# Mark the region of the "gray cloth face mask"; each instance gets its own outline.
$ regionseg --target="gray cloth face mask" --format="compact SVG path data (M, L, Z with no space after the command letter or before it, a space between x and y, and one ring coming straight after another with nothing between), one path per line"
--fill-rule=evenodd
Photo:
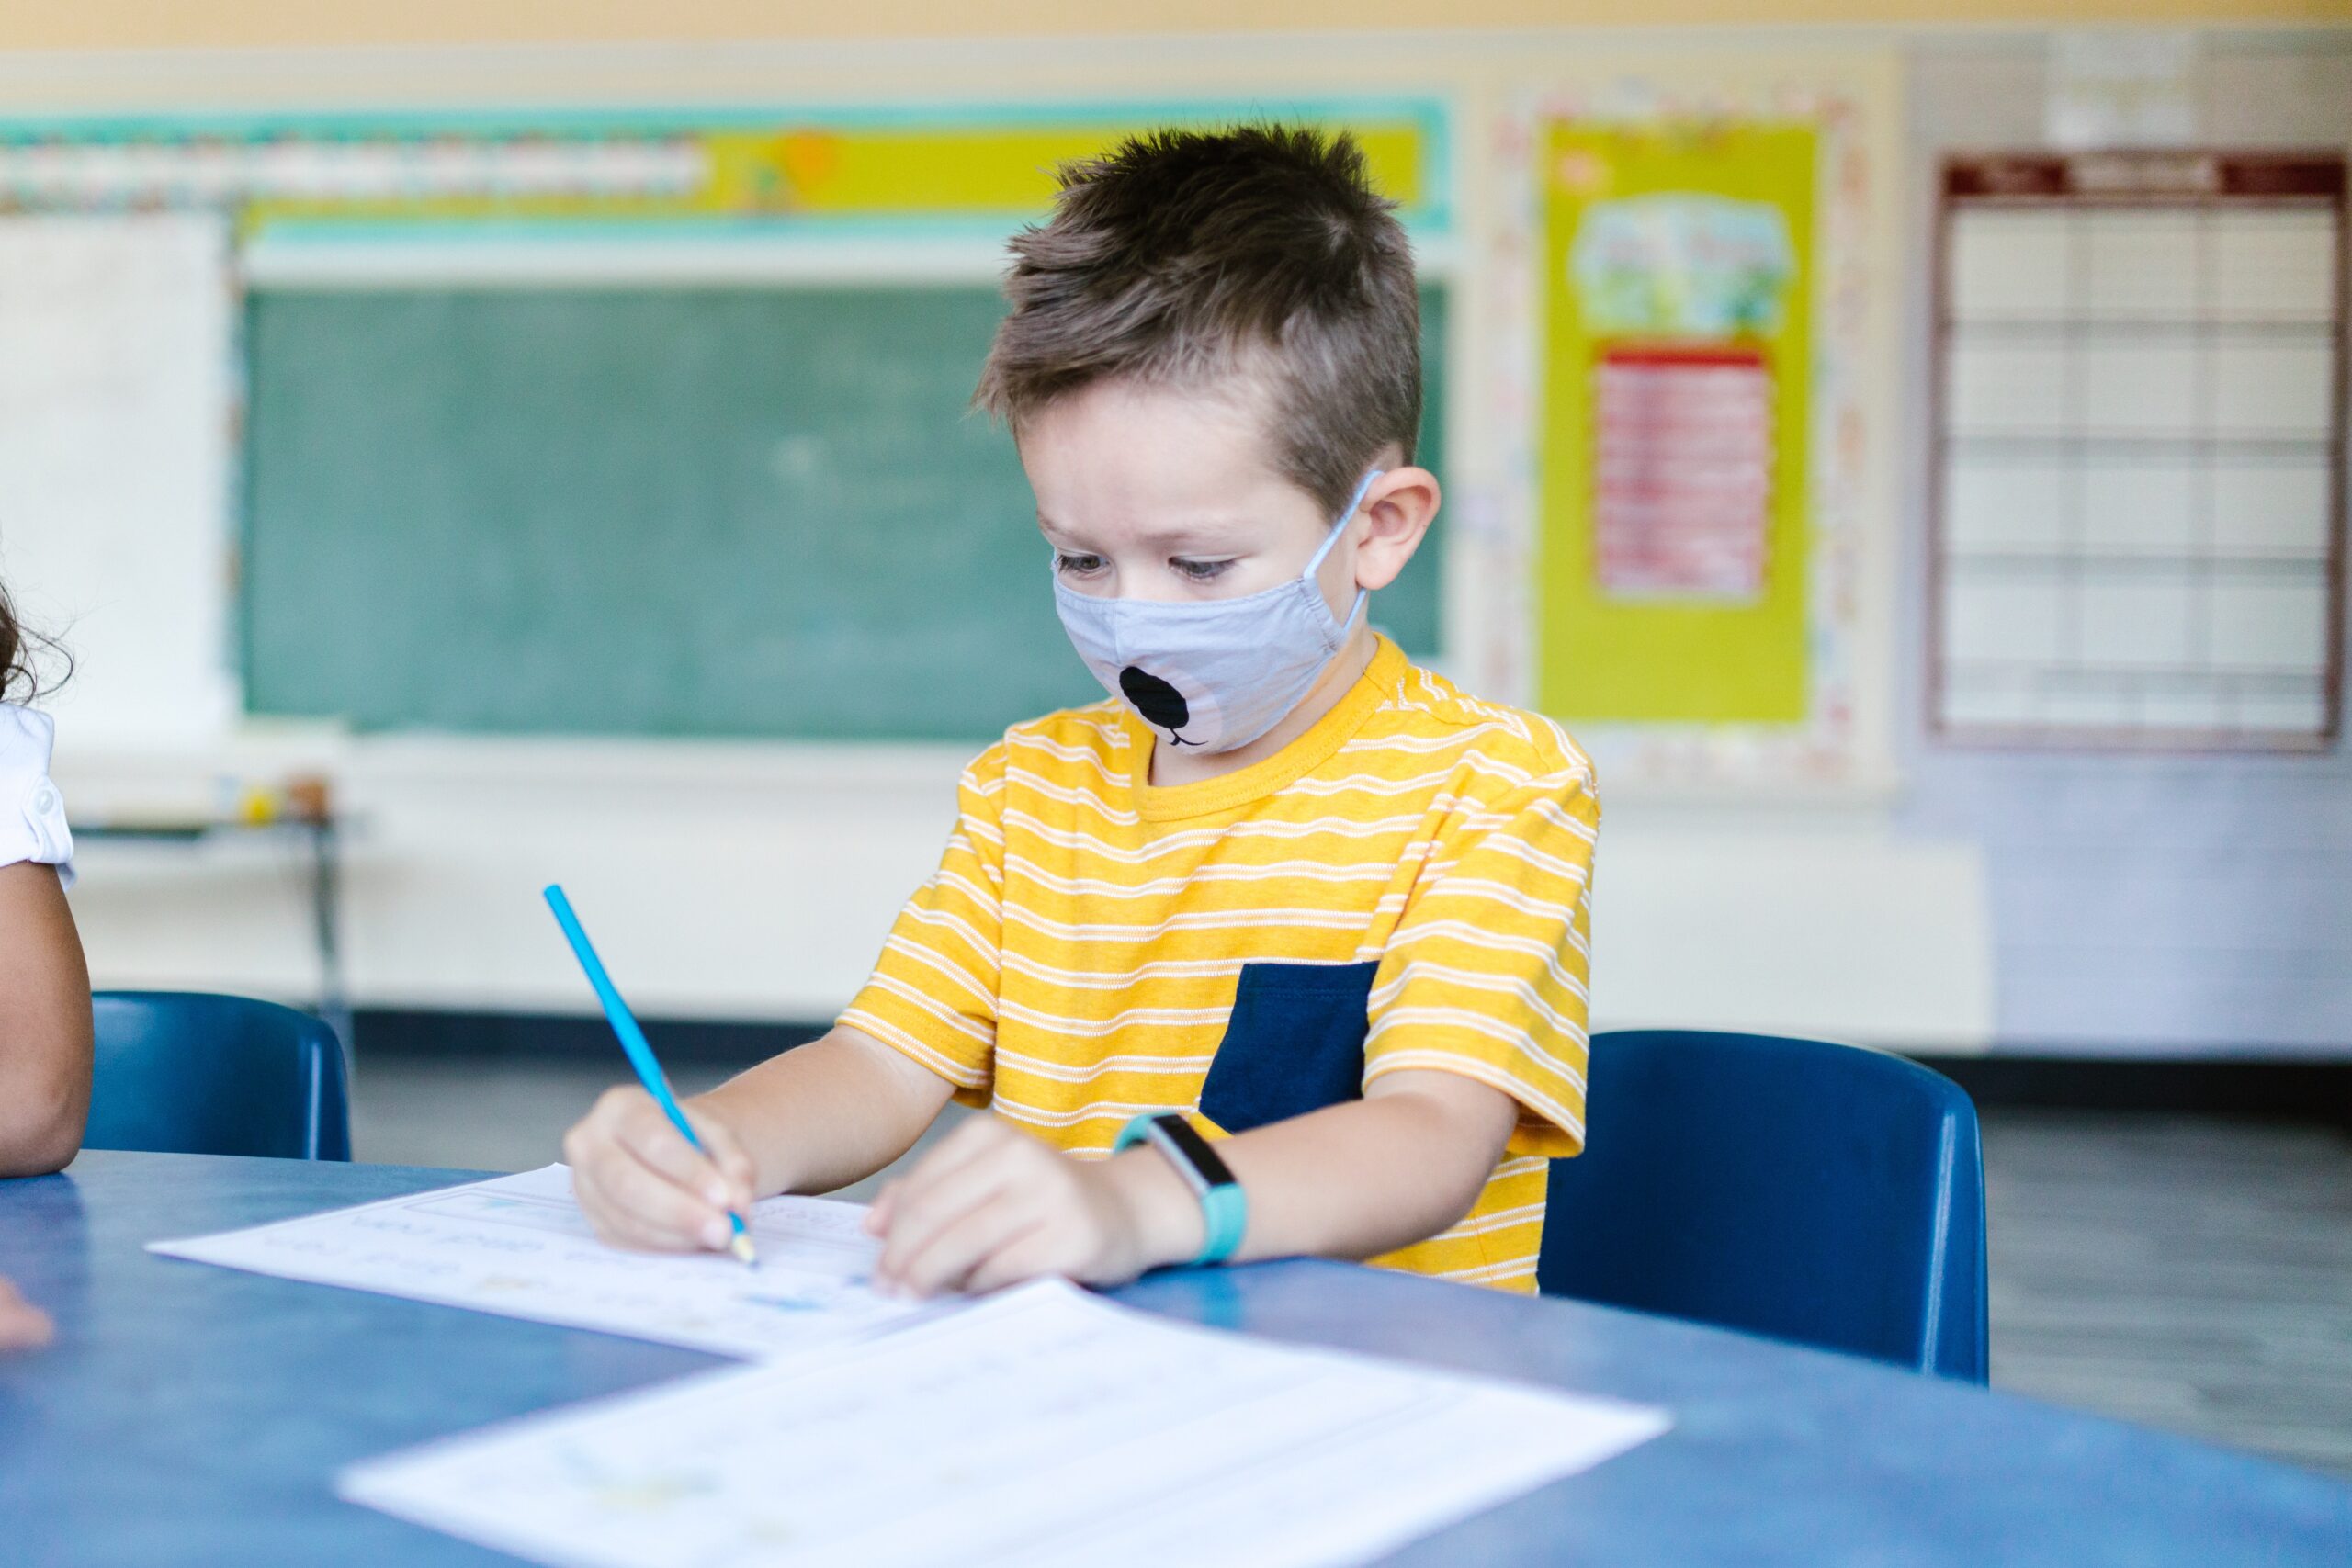
M1317 581L1317 571L1382 469L1370 470L1298 578L1258 593L1228 600L1163 602L1091 596L1075 591L1056 572L1054 583L1057 613L1080 657L1111 694L1121 698L1169 744L1214 753L1239 748L1263 736L1302 700L1344 645L1369 596L1360 588L1346 617L1334 619Z

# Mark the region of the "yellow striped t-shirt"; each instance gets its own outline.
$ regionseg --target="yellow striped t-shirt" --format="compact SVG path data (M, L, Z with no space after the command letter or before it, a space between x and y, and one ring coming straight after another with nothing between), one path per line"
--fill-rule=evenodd
M1328 715L1275 756L1222 777L1169 787L1148 783L1153 732L1111 700L1015 727L967 768L943 864L901 912L871 978L840 1021L906 1053L992 1110L1075 1156L1102 1156L1125 1121L1143 1111L1182 1111L1213 1137L1351 1097L1380 1074L1408 1067L1460 1073L1511 1095L1521 1123L1470 1214L1448 1231L1375 1260L1390 1266L1521 1291L1532 1291L1544 1212L1546 1157L1575 1154L1582 1142L1591 860L1600 812L1589 761L1551 720L1464 696L1383 638L1366 671Z

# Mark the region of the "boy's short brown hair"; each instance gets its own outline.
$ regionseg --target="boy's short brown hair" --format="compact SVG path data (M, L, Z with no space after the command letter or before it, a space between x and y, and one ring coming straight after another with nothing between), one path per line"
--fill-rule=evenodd
M1372 189L1355 140L1303 128L1252 124L1218 131L1166 130L1131 138L1106 154L1064 166L1052 218L1016 235L1004 288L1011 306L986 362L974 401L1014 428L1061 396L1109 377L1189 387L1241 375L1261 400L1276 465L1336 515L1380 450L1393 443L1411 460L1422 407L1418 299L1409 243L1388 202Z

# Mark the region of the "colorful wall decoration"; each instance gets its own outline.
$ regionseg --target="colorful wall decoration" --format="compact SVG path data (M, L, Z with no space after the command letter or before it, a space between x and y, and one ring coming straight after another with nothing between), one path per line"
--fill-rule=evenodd
M1669 123L1634 127L1552 122L1543 131L1546 352L1543 405L1538 700L1546 710L1577 720L1796 724L1805 716L1810 309L1815 136L1807 125Z
M1624 72L1523 95L1488 122L1488 147L1504 196L1489 244L1505 285L1491 293L1484 329L1498 345L1486 400L1506 415L1496 491L1464 543L1455 592L1519 610L1470 628L1460 659L1466 676L1564 720L1609 779L1679 791L1882 792L1894 777L1886 695L1891 424L1895 339L1887 289L1901 252L1887 190L1900 153L1896 75L1873 57L1697 73Z
M910 225L1003 227L1046 209L1057 164L1100 152L1139 129L1285 116L1349 128L1358 136L1376 180L1417 226L1443 228L1446 219L1443 116L1435 103L1192 104L743 114L340 117L0 123L0 211L209 207L233 209L243 236L311 225L496 225L531 230L693 224L754 232L868 224L902 235Z

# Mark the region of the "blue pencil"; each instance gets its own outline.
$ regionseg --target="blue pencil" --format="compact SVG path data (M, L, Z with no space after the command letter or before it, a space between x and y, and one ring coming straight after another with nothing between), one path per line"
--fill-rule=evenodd
M641 1029L612 983L560 886L551 884L543 890L545 897L577 957L637 1077L679 1132L699 1151L704 1147L677 1101ZM742 1215L729 1211L733 1233L729 1250L747 1265L755 1265L755 1252Z

